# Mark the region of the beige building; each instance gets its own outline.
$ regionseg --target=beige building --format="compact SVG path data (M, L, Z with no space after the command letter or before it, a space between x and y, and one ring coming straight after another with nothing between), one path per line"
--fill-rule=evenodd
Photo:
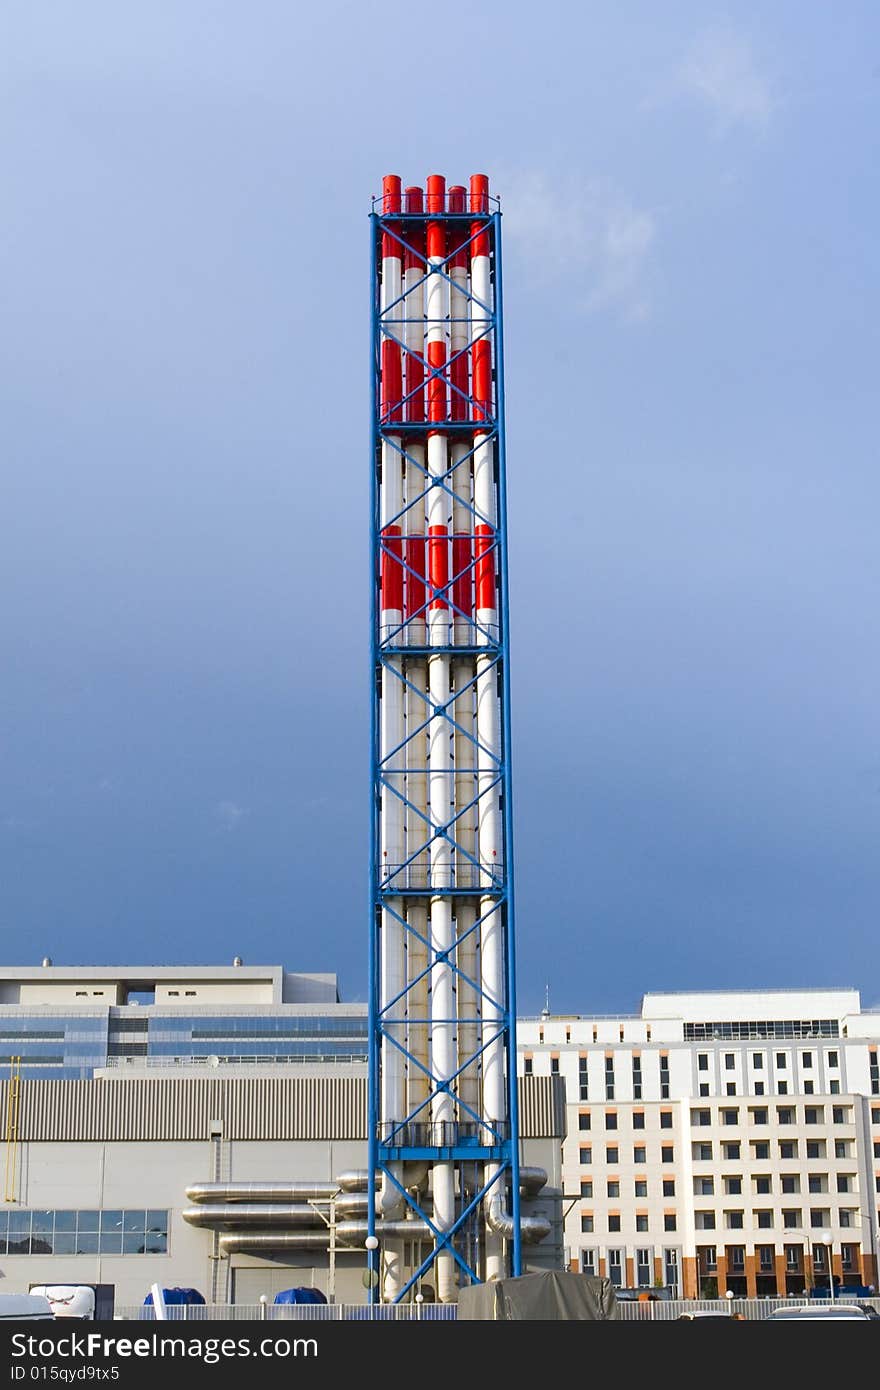
M862 1010L855 990L817 990L646 994L638 1017L542 1016L517 1021L519 1068L523 1079L561 1077L565 1083L567 1122L562 1158L566 1261L571 1268L605 1275L622 1287L668 1285L686 1297L731 1291L739 1296L784 1295L827 1284L830 1264L837 1285L877 1286L880 1221L880 1013Z
M24 1293L30 1284L101 1283L114 1285L117 1309L141 1305L152 1286L196 1288L207 1302L253 1306L286 1287L316 1286L337 1303L365 1301L367 1179L367 1010L339 1001L335 975L299 975L274 966L65 968L47 961L40 969L0 969L0 1105L6 1122L3 1208L0 1212L0 1289ZM524 1253L528 1268L559 1267L562 1260L560 1177L564 1112L562 1083L549 1077L520 1079L520 1128L527 1179L521 1209L549 1220L550 1236ZM417 1268L424 1252L416 1240L404 1255L409 1270Z

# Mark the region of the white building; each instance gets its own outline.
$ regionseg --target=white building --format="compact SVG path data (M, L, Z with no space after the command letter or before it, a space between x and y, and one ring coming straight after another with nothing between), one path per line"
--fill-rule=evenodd
M827 1284L830 1258L837 1284L877 1286L880 1221L880 1012L863 1012L854 990L812 990L645 994L638 1017L555 1016L521 1019L516 1026L519 1065L522 1076L561 1076L565 1082L567 1123L562 1159L566 1257L571 1268L609 1276L621 1287L672 1285L685 1297L731 1290L740 1296L781 1295Z

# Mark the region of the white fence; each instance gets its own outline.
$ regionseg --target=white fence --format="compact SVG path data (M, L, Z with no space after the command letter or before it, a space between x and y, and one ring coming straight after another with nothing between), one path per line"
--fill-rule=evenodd
M338 1321L375 1319L398 1321L454 1321L457 1315L456 1305L427 1303L370 1306L365 1304L271 1304L239 1305L217 1304L195 1305L167 1305L167 1320L180 1321L232 1320L241 1321ZM831 1300L789 1298L731 1299L695 1300L618 1301L621 1319L638 1321L679 1319L683 1314L699 1310L719 1311L729 1315L742 1314L746 1320L762 1320L774 1308L798 1303L827 1304ZM116 1308L115 1317L126 1320L155 1320L152 1305L123 1305ZM874 1307L880 1314L880 1297L858 1301ZM854 1302L854 1298L846 1297L842 1302Z

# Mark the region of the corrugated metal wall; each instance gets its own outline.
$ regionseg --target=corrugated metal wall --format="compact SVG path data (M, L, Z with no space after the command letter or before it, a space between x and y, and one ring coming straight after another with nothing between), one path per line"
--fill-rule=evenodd
M366 1140L367 1080L363 1077L320 1077L212 1078L196 1077L117 1080L22 1080L18 1139L23 1142L200 1140L209 1137L212 1123L221 1122L225 1139L252 1140ZM563 1136L565 1124L565 1095L562 1077L522 1077L519 1082L520 1132L523 1139ZM8 1081L0 1084L0 1113L6 1114Z

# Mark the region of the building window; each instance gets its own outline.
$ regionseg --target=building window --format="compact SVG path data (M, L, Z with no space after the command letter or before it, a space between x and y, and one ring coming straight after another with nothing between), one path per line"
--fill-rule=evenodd
M737 1094L736 1086L736 1082L730 1082L726 1084L726 1095L733 1096Z
M692 1156L695 1161L711 1161L712 1157L712 1143L701 1142L692 1144Z
M725 1213L726 1221L726 1225L728 1229L743 1229L744 1223L744 1214L742 1210L730 1210Z
M736 1141L722 1143L722 1147L723 1157L728 1161L739 1161L741 1154L741 1147L740 1142Z
M725 1070L733 1070L735 1067L735 1054L731 1053L725 1053Z
M834 1153L836 1158L846 1158L850 1157L851 1141L845 1140L834 1140Z
M605 1097L607 1101L614 1100L615 1096L614 1077L614 1061L612 1055L606 1055L605 1062Z
M594 1233L594 1217L592 1213L581 1213L581 1233Z
M582 1146L579 1150L579 1161L581 1165L587 1165L591 1164L592 1158L592 1154L591 1147L587 1146Z
M808 1159L824 1158L826 1151L825 1140L806 1140L806 1155Z
M672 1145L663 1145L661 1148L661 1163L670 1163L674 1162L674 1149Z
M581 1262L581 1272L589 1275L595 1277L596 1269L596 1253L594 1249L582 1249L580 1258Z
M768 1124L768 1111L766 1107L754 1107L751 1111L751 1120L754 1125L761 1126Z
M845 1124L849 1123L849 1118L846 1107L838 1106L832 1106L832 1120L834 1124Z
M698 1054L698 1070L703 1071L708 1071L708 1054L702 1054Z
M808 1079L803 1082L803 1091L805 1095L810 1095L814 1094L814 1082Z
M642 1099L642 1084L641 1061L640 1055L636 1054L632 1060L632 1071L633 1099L638 1100Z
M711 1122L711 1114L710 1110L701 1108L691 1112L691 1122L692 1126L703 1126L708 1127Z
M665 1178L662 1181L662 1195L665 1197L675 1197L675 1179Z
M768 1229L772 1228L772 1211L763 1209L755 1211L755 1223L757 1228L762 1229Z
M665 1110L660 1112L660 1129L671 1129L673 1126L673 1116L671 1111Z
M791 1140L779 1141L779 1151L781 1159L796 1159L798 1155L798 1142Z
M771 1179L769 1175L760 1175L753 1178L753 1190L758 1195L769 1195L772 1190Z
M533 1074L533 1060L530 1055L526 1055L524 1059L524 1076L530 1076Z
M727 1252L728 1258L731 1269L738 1272L744 1271L745 1267L745 1246L727 1246Z
M817 1174L808 1174L808 1191L811 1193L821 1193L827 1190L825 1175Z
M737 1125L739 1121L739 1111L735 1108L724 1108L721 1112L722 1123L728 1126Z
M620 1183L618 1179L611 1179L607 1181L607 1194L608 1198L620 1198Z
M754 1094L758 1096L763 1096L765 1088L764 1087L764 1083L760 1081L756 1081L754 1084Z
M635 1220L635 1227L637 1232L648 1232L648 1215L643 1213L637 1213Z
M666 1283L677 1297L678 1294L678 1252L674 1249L664 1249L664 1267Z
M617 1113L612 1111L607 1111L605 1114L605 1126L606 1130L616 1130L618 1126L618 1120Z
M804 1052L802 1055L802 1066L806 1069L811 1069L813 1065L813 1058L811 1052Z
M607 1146L605 1155L606 1159L606 1163L616 1165L619 1161L619 1150L617 1146Z
M724 1177L725 1191L728 1195L741 1195L742 1191L742 1179L738 1176Z
M792 1125L795 1121L795 1111L793 1107L777 1107L777 1120L780 1125Z
M699 1084L699 1097L709 1097L710 1091L709 1084L704 1082Z
M669 1099L669 1064L668 1055L662 1053L659 1058L660 1076L660 1096L661 1100Z
M826 1209L810 1209L810 1224L811 1228L822 1229L830 1225L830 1211Z
M694 1179L694 1191L696 1195L709 1196L714 1195L714 1178L710 1177L699 1177Z
M837 1068L839 1064L838 1061L838 1055L837 1051L829 1051L828 1056L828 1066L831 1068Z
M752 1065L754 1069L759 1070L763 1069L764 1061L763 1054L757 1053L752 1055Z
M580 1112L578 1119L578 1126L580 1131L588 1131L591 1127L591 1117L590 1112Z
M580 1183L580 1196L583 1198L592 1198L593 1194L593 1184L592 1180L582 1180Z
M759 1268L762 1273L772 1272L774 1267L774 1246L759 1246L758 1253Z
M608 1249L608 1270L609 1278L616 1287L622 1287L623 1280L622 1275L623 1260L622 1251L619 1249ZM611 1227L609 1222L609 1229L620 1229Z
M642 1164L646 1163L646 1147L639 1145L634 1147L633 1152L633 1160L634 1164Z
M588 1060L586 1056L580 1054L579 1059L579 1071L578 1075L579 1083L579 1098L582 1102L589 1100L588 1071Z
M558 1056L551 1056L550 1063L550 1071L551 1075L560 1075L560 1060Z
M621 1218L619 1214L615 1213L609 1213L608 1218L608 1232L620 1232L621 1228Z
M636 1281L638 1287L649 1287L652 1283L652 1265L651 1250L642 1248L636 1248ZM637 1217L637 1229L647 1230L647 1216ZM641 1218L645 1221L645 1225L641 1228L638 1223Z
M850 1193L854 1191L854 1179L852 1175L844 1174L837 1174L837 1189L838 1193Z
M0 1253L7 1255L105 1255L122 1256L167 1253L169 1214L167 1210L140 1209L90 1210L53 1209L33 1211L16 1209L0 1212Z
M829 1082L829 1092L833 1095L840 1094L840 1084L839 1080L832 1078Z
M790 1229L800 1227L802 1218L800 1209L783 1209L782 1213L783 1221L783 1228Z
M634 1196L637 1198L646 1198L648 1194L648 1185L646 1179L635 1179L634 1184Z
M769 1141L756 1141L751 1144L753 1155L753 1159L759 1161L765 1161L769 1159L770 1155L770 1146Z
M645 1115L643 1111L634 1111L632 1115L632 1126L634 1130L645 1130Z
M785 1069L787 1064L786 1054L778 1052L776 1054L776 1065L777 1069Z
M800 1191L798 1175L787 1174L781 1176L780 1182L782 1194L794 1194Z
M804 1112L804 1123L807 1125L816 1125L822 1123L824 1117L822 1110L814 1106L806 1106Z
M677 1230L676 1219L676 1215L673 1213L664 1213L664 1230L668 1232Z

